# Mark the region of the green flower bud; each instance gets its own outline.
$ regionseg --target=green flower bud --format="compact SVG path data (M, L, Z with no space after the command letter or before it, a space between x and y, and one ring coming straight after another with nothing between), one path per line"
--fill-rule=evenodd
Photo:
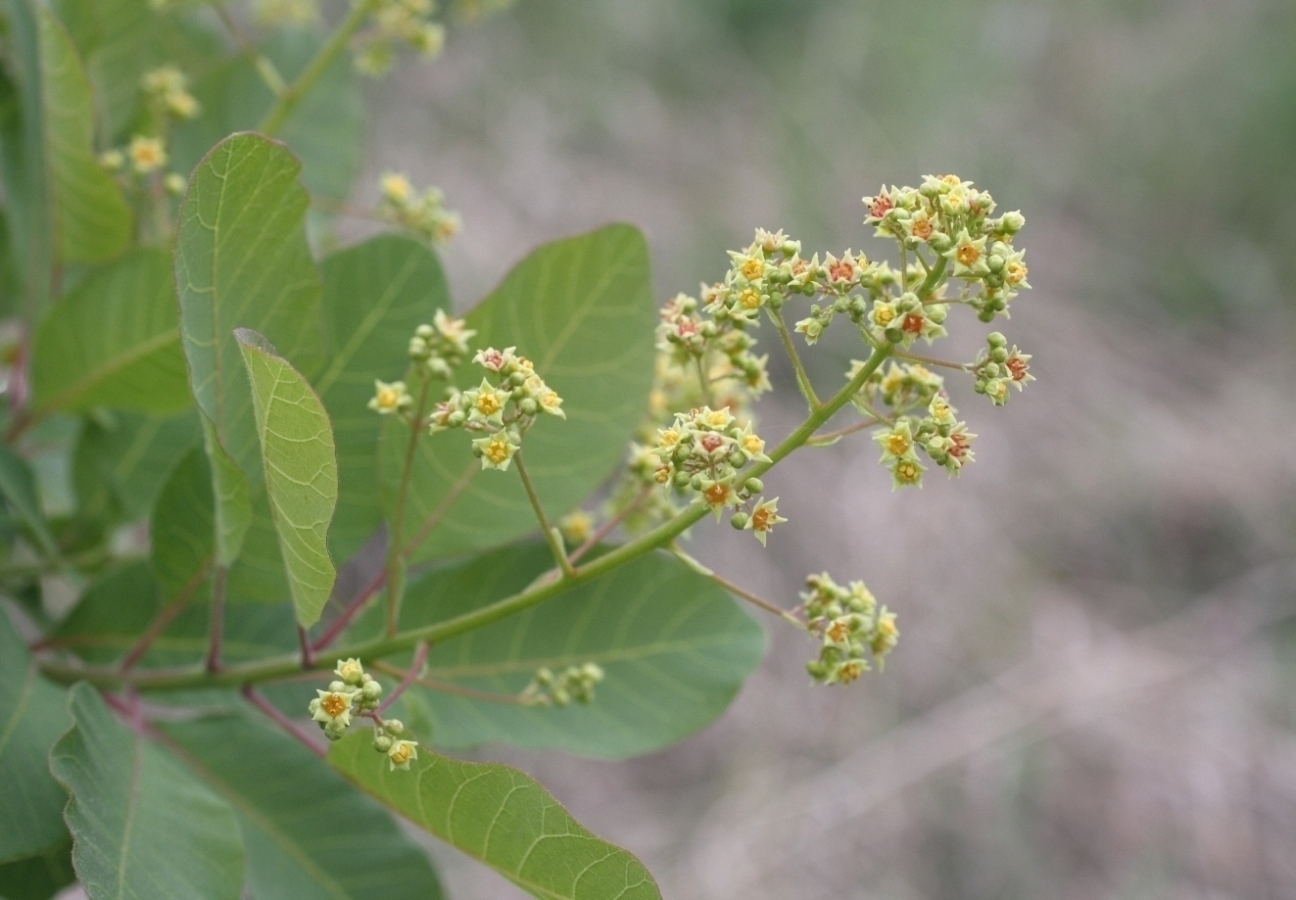
M328 690L332 692L341 692L345 691L347 686L343 681L337 680L330 682Z
M535 400L528 398L524 398L518 404L519 410L525 415L529 416L534 415L538 412L538 406Z
M735 468L740 468L746 464L748 460L746 454L741 451L735 451L729 455L728 460L731 466Z
M744 512L739 511L733 514L730 520L731 526L737 530L743 530L746 526L748 522L749 516Z
M381 684L376 681L371 681L364 683L361 692L364 699L372 701L380 697L383 691Z
M1009 354L1007 348L1002 346L996 346L990 353L988 357L996 363L1004 363L1007 359Z
M379 735L374 738L373 747L377 752L385 753L389 750L393 742L392 738L385 735Z
M762 481L759 478L753 477L747 479L744 485L748 492L754 494L759 494L764 492L764 486Z

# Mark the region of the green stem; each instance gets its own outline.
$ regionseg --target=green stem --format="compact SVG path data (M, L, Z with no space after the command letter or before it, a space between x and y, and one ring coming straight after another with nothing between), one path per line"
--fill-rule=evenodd
M695 367L697 374L704 404L710 408L714 407L713 393L703 360L703 356L698 355L694 357Z
M521 450L514 454L513 462L521 479L532 507L556 562L562 571L564 578L570 578L575 575L575 570L565 551L560 533L547 519L535 488L523 461Z
M719 586L728 592L749 602L761 609L783 619L801 630L807 630L806 623L791 613L727 580L684 551L677 544L672 543L669 551L691 569Z
M377 6L376 0L357 0L347 16L292 83L279 92L274 104L257 127L257 131L267 136L272 136L278 131L300 102L311 90L340 53L345 50L350 40Z
M638 538L576 568L572 576L538 582L519 592L478 609L417 629L344 647L313 663L316 670L331 668L336 659L350 657L375 660L411 649L423 640L433 644L471 632L543 603L579 585L592 581L647 553L668 545L711 511L705 503L697 502ZM121 672L44 662L40 669L50 679L64 683L83 680L104 688L130 684L140 690L175 690L195 688L231 687L286 678L302 672L301 658L294 654L230 667L212 674L192 667L180 670L140 672L124 678ZM768 461L755 463L745 474L758 478L802 445L855 395L890 354L890 346L878 348L855 376L836 394L807 417L800 426L770 452Z
M821 402L815 392L790 334L783 319L781 311L774 311L770 310L769 315L779 334L786 353L793 366L798 387L806 400L812 412L821 406Z
M402 530L411 476L418 440L422 432L430 381L426 376L421 376L422 383L416 412L410 423L410 435L408 440L396 499L395 512L390 527L386 564L387 618L387 636L396 635L398 628L399 610L404 588L404 560L402 550Z

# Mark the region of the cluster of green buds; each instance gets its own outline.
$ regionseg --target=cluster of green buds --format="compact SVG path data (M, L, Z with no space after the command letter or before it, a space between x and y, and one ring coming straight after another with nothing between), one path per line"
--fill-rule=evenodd
M478 352L472 361L488 372L477 388L462 391L452 388L446 400L437 404L429 418L429 433L455 428L483 434L472 442L472 451L481 461L483 467L506 471L521 445L523 437L542 414L566 419L561 397L537 374L531 361L515 352L516 348L510 347L503 350L487 348Z
M860 580L852 582L845 588L836 584L828 573L809 576L806 581L807 590L801 593L809 628L822 641L818 657L807 664L807 671L816 682L822 684L847 684L857 679L870 668L869 657L882 668L886 656L897 644L899 636L894 614L877 604L876 599Z
M787 520L777 515L777 499L757 499L750 514L744 508L765 488L759 478L744 476L744 470L754 462L769 462L764 440L753 431L750 421L742 425L729 410L701 407L685 413L677 413L673 426L659 430L657 444L647 462L655 462L654 480L667 488L697 494L719 518L726 508L739 508L731 520L734 527L752 531L762 544L774 526Z
M379 207L379 213L384 219L409 231L431 244L439 245L447 242L462 230L462 221L457 213L444 207L444 194L439 188L429 187L421 193L415 190L406 176L398 173L386 173L380 180L381 201Z
M954 175L927 176L920 187L883 187L875 196L863 198L868 212L866 223L875 225L877 236L899 240L902 248L912 250L922 265L911 274L915 280L926 277L928 263L919 252L924 246L936 255L934 262L943 268L952 262L952 278L964 282L961 292L949 301L967 304L976 310L981 320L988 322L1000 314L1007 315L1008 306L1021 290L1029 288L1023 251L1016 250L1011 242L1026 222L1020 212L1013 211L994 217L996 203L991 195ZM904 291L908 291L910 274L906 273Z
M394 65L397 49L401 45L408 46L427 59L433 59L441 53L445 42L445 27L431 19L437 5L431 0L379 0L373 15L373 28L360 37L361 46L354 57L355 67L363 74L376 77L386 74Z
M200 110L199 103L189 91L188 78L181 70L172 65L165 65L147 72L141 77L140 84L151 110L160 118L169 116L178 119L186 120L195 118Z
M594 700L594 687L604 680L604 671L596 663L587 662L580 665L572 665L557 673L546 667L539 668L531 681L518 697L524 705L565 707L574 702L586 705Z
M697 299L680 293L662 308L657 333L659 350L665 352L675 367L682 370L700 372L706 379L709 390L714 391L732 382L742 387L753 399L771 388L766 368L769 355L758 356L752 351L757 340L743 330L746 319L731 316L715 317L702 310Z
M987 336L987 348L982 350L970 368L974 376L974 388L978 393L987 395L997 407L1007 403L1009 384L1021 391L1025 384L1036 379L1029 372L1030 354L1023 354L1015 345L1009 350L1006 337L997 331Z
M408 354L416 375L422 382L431 379L449 380L455 371L463 362L469 351L469 340L476 335L476 331L468 329L464 320L447 315L441 310L436 310L432 324L419 324L410 340ZM375 394L367 406L381 415L396 415L406 420L413 416L414 399L404 381L386 382L375 380Z
M377 714L383 690L381 684L364 670L360 660L352 658L339 661L334 671L337 678L330 683L327 690L317 690L318 697L310 701L308 711L330 741L339 740L346 733L355 717L369 717L375 722L373 747L388 757L392 768L408 769L410 760L417 758L417 742L400 738L404 730L403 724L396 719L382 720Z

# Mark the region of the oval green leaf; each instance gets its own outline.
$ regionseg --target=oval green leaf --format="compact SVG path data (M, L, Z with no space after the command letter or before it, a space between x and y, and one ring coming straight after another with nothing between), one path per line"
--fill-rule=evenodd
M760 626L719 587L664 553L639 558L601 578L515 616L431 648L427 677L459 687L513 696L523 689L541 665L554 670L595 661L606 672L592 703L559 709L483 701L432 690L420 691L431 710L435 740L442 747L463 748L494 740L532 749L559 749L590 757L618 759L655 751L683 739L719 717L764 656L765 636ZM433 571L408 587L402 613L402 630L422 626L469 612L522 589L554 564L546 546L538 544L489 552L465 563Z
M601 839L582 827L541 785L518 770L506 765L458 761L422 748L408 770L391 770L386 756L373 750L370 735L357 730L332 746L328 759L345 777L395 811L452 846L490 866L531 895L546 900L660 900L660 892L645 866L632 854Z
M241 893L244 859L237 820L230 808L172 757L117 720L93 688L81 682L71 689L68 703L76 726L55 745L50 757L50 768L71 794L65 817L74 839L73 866L90 900L172 900L183 897L237 900Z
M4 773L4 802L0 804L0 863L38 854L60 843L65 832L61 817L67 794L49 773L47 760L51 747L70 725L64 691L38 676L22 639L14 629L4 611L0 609L0 683L6 686L0 693L0 772Z
M366 406L373 393L375 379L392 380L407 362L403 351L418 325L431 322L436 309L449 309L449 291L437 256L424 245L403 237L384 235L330 255L320 264L324 283L323 314L329 362L314 384L332 419L337 444L340 490L337 510L330 533L330 545L337 559L348 559L376 530L381 520L380 488L376 452L383 420Z
M162 414L179 412L192 403L180 344L174 282L169 253L146 249L134 252L81 283L54 306L41 324L34 341L32 361L33 404L42 411L80 411L99 406Z
M247 888L253 898L329 898L333 900L438 900L442 895L437 877L424 852L400 830L389 814L369 796L357 790L324 762L285 734L245 717L218 717L160 726L169 747L219 795L229 803L239 818L247 855ZM346 845L346 852L338 853L339 843Z
M235 334L241 349L251 386L267 494L298 621L304 628L315 624L332 592L336 574L327 546L327 534L338 497L338 476L334 438L326 409L308 382L256 332L237 328Z

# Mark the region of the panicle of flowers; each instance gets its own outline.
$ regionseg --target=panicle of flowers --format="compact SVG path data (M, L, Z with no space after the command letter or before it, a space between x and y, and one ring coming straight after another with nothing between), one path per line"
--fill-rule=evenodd
M1013 239L1024 226L1024 217L1017 210L994 216L996 204L992 196L954 175L926 176L920 187L882 187L876 195L863 198L868 213L864 223L874 225L876 236L897 240L905 254L912 252L919 263L913 275L925 278L933 269L943 273L949 268L951 278L962 283L961 291L949 301L972 306L982 321L990 322L998 314L1008 315L1008 306L1021 290L1030 288L1023 252L1013 247ZM907 276L901 294L908 292L913 285Z
M503 349L487 348L478 352L472 360L487 371L479 386L466 390L450 389L447 399L437 404L429 418L429 433L457 428L484 435L472 441L472 452L482 461L482 467L506 471L522 443L522 438L543 414L566 419L561 397L537 374L531 361L517 354L514 346Z
M807 664L807 670L815 682L822 684L849 684L870 669L870 660L882 668L886 657L897 644L899 636L894 614L878 603L862 581L852 581L845 587L838 585L827 572L807 577L805 591L800 594L810 631L821 640L818 657Z
M1029 362L1033 356L1021 352L1015 345L1009 350L1006 337L997 331L987 336L987 348L982 350L970 368L974 376L974 389L979 393L988 396L997 407L1007 403L1009 385L1021 391L1026 383L1036 380L1029 372Z
M760 479L744 475L744 471L754 462L769 462L764 440L754 432L750 421L742 423L727 409L704 407L676 414L672 426L659 430L656 445L652 452L657 464L653 474L654 480L664 487L700 497L719 518L726 508L736 508L739 512L731 520L735 528L751 530L763 544L768 533L775 525L786 520L777 515L777 498L770 501L758 500L750 515L746 511L747 504L765 489Z
M459 214L444 207L444 193L438 188L430 187L421 192L416 191L406 176L400 173L388 172L380 180L381 199L379 206L379 214L388 221L408 230L429 243L439 245L446 243L462 230L462 222Z
M423 382L433 379L449 380L455 371L464 361L470 349L468 342L477 332L467 328L464 320L447 315L441 310L436 310L432 323L419 325L410 340L408 351L414 374ZM404 381L386 382L375 380L375 394L367 406L381 415L395 415L409 421L415 414L413 397Z
M188 78L178 67L168 64L147 72L141 77L140 84L147 100L155 112L164 116L172 116L178 119L193 119L200 111L200 105L188 89Z
M402 45L410 47L426 59L434 59L443 51L445 40L445 27L432 19L437 7L433 0L381 0L373 14L373 27L360 37L361 45L354 58L355 67L363 74L374 77L386 74L394 64L397 48Z
M374 721L373 748L388 757L391 769L408 769L410 761L417 758L417 741L400 738L404 731L403 723L395 719L382 719L377 712L383 692L381 684L364 670L360 660L352 658L338 661L334 671L336 679L330 683L327 690L317 690L317 697L309 702L308 711L330 741L340 740L351 726L354 717L367 717Z
M98 163L109 172L129 172L135 176L146 176L163 169L167 165L168 158L164 140L160 137L138 134L133 136L130 142L125 149L112 149L105 151L98 156Z
M603 681L605 676L603 669L595 663L587 662L580 665L572 665L556 673L547 667L539 667L531 681L518 697L524 705L565 707L573 703L588 704L594 700L594 687Z

